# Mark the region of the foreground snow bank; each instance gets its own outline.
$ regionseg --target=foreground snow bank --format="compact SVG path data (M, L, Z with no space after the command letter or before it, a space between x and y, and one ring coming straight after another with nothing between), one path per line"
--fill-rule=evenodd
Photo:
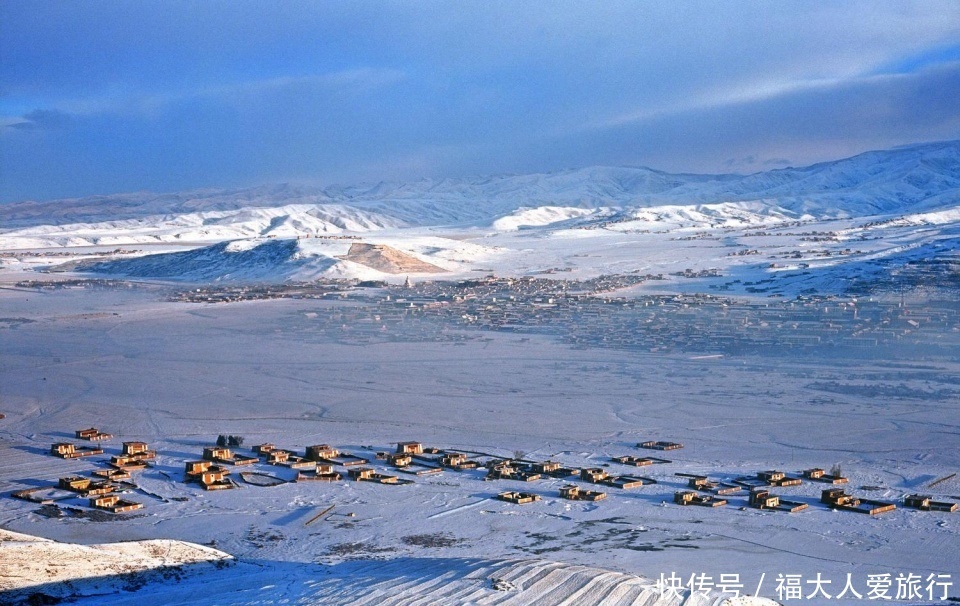
M58 542L0 529L0 602L17 601L38 593L55 597L88 596L135 588L154 579L181 577L186 573L185 566L222 563L232 559L230 555L208 547L176 540L151 540L93 545L79 545Z
M746 596L738 597L717 592L691 594L685 590L674 592L665 591L654 581L633 575L596 568L537 559L508 560L467 558L400 557L386 560L354 560L326 566L267 562L243 563L200 579L172 584L156 584L145 587L136 593L97 598L97 605L129 606L157 602L199 606L214 603L223 606L246 606L281 603L329 606L427 604L438 606L453 606L467 604L517 606L585 606L630 604L642 606L778 606L769 599Z
M288 566L280 562L260 562L222 569L211 565L233 560L229 554L204 546L173 540L152 540L93 545L67 544L0 529L0 600L4 603L33 603L39 593L50 598L70 598L82 604L95 599L97 604L136 604L162 596L167 603L206 604L212 599L222 605L264 603L286 600L299 604L406 604L415 601L433 604L565 605L626 604L656 606L777 606L766 598L729 596L715 591L707 594L665 591L656 581L637 576L598 568L537 559L495 560L464 558L404 558L350 561L331 566L311 565ZM207 564L205 569L188 571L185 567Z

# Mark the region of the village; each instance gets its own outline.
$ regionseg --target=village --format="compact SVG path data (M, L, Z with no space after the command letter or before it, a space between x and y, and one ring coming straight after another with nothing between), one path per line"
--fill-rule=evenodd
M601 294L630 286L630 281L610 276L588 283L532 278L485 278L456 283L427 282L397 286L381 286L348 296L348 290L332 291L320 298L330 301L305 314L307 320L289 324L288 330L300 337L316 336L354 344L390 341L452 341L469 339L483 331L549 335L577 348L597 347L658 353L681 352L732 355L822 355L826 350L832 356L862 359L907 356L923 349L924 355L953 357L960 346L960 311L952 301L930 300L913 304L895 298L869 299L811 296L791 301L746 301L706 294L619 296ZM208 302L220 297L215 288L199 293Z
M594 502L616 497L620 491L639 490L655 492L661 503L712 508L727 506L793 513L816 507L874 515L892 511L899 506L923 511L956 512L960 506L960 496L909 493L894 501L873 499L850 493L842 486L849 482L837 465L828 472L821 468L808 468L791 475L781 470L760 470L752 475L732 475L721 470L707 474L676 471L670 458L685 445L671 441L651 440L635 443L632 453L611 457L598 466L571 467L554 460L530 460L518 451L512 457L459 449L441 449L413 441L398 442L389 450L346 451L328 444L309 445L302 452L264 442L245 449L243 436L220 435L215 444L204 447L195 460L182 461L182 477L166 477L212 492L246 487L267 488L293 483L357 481L396 487L413 483L419 478L454 472L478 481L499 483L495 499L516 505L533 504L547 497ZM92 427L75 431L75 441L53 442L48 455L68 460L83 459L97 463L87 475L75 472L60 477L54 485L35 481L35 486L10 492L11 497L42 505L46 517L67 517L88 508L120 515L144 509L145 504L137 499L137 475L150 469L160 455L142 441L123 441L119 449L105 447L115 436ZM805 483L822 484L819 500L790 495L790 489ZM538 481L551 478L565 482L556 493L536 489ZM929 483L928 490L952 479L954 474ZM866 485L860 490L876 490Z
M360 344L381 341L462 340L473 330L552 335L575 347L599 347L664 353L675 351L713 354L820 355L826 347L832 356L878 358L922 352L926 355L953 357L960 346L960 311L950 298L904 296L904 284L890 282L883 296L829 295L807 294L792 299L760 298L747 299L707 293L644 294L630 289L664 280L664 275L614 274L585 279L556 279L557 269L526 277L498 277L492 274L465 280L406 280L406 284L338 279L270 284L216 284L178 290L168 297L170 301L194 303L236 303L255 300L294 299L322 301L306 326L291 327L299 333L319 333L340 341ZM98 279L75 279L63 281L26 281L16 284L21 288L96 288L143 287L135 283ZM943 268L925 266L902 272L901 280L923 282L925 272L937 272ZM750 291L763 292L770 279L753 282L733 281ZM676 277L702 277L703 271L680 270Z

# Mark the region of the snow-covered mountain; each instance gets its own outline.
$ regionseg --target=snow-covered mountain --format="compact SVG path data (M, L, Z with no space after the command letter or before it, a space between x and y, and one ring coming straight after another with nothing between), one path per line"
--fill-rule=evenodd
M960 189L960 140L869 152L851 158L799 168L780 169L747 175L713 175L671 174L647 168L625 167L596 167L566 170L554 173L437 180L321 188L285 184L234 190L207 190L167 194L135 193L42 202L23 202L0 205L0 225L4 230L33 226L102 223L149 217L151 221L171 221L176 216L193 215L202 217L241 209L315 206L333 215L364 211L366 219L376 224L443 225L490 221L523 207L560 206L583 208L710 204L763 201L792 213L837 216L863 216L884 212L926 209L957 201Z
M166 194L143 193L0 205L0 250L68 249L81 252L83 247L137 246L139 258L118 258L81 268L112 274L197 281L310 279L320 277L387 278L398 269L348 255L350 244L359 241L404 260L403 268L432 267L456 277L487 269L510 275L562 270L572 276L641 271L655 273L750 266L767 272L772 266L829 267L834 282L841 266L887 259L916 260L916 249L954 254L960 222L960 140L869 152L844 160L746 175L670 174L646 168L594 167L551 173L320 188L286 185Z
M0 233L0 248L35 248L174 243L205 243L248 238L267 237L295 238L301 236L335 235L345 232L365 232L405 226L400 220L361 209L339 204L295 204L282 206L254 206L225 210L202 211L148 215L144 217L81 223L38 225ZM13 242L13 246L4 246L4 241Z

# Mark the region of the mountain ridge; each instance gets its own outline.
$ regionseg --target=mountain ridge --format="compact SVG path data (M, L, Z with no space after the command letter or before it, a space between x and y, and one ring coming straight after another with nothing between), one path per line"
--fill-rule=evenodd
M645 207L669 204L710 204L765 201L792 212L802 214L850 216L906 210L929 202L935 206L945 194L949 203L960 197L960 141L947 141L865 152L848 158L797 168L781 168L744 175L720 174L669 173L645 167L594 166L546 173L435 179L402 182L320 187L285 183L244 188L208 189L168 193L139 192L37 202L14 202L0 205L0 231L45 225L64 225L179 215L194 212L225 212L248 208L266 208L297 205L340 205L366 210L407 225L485 223L524 207L549 206L600 207Z

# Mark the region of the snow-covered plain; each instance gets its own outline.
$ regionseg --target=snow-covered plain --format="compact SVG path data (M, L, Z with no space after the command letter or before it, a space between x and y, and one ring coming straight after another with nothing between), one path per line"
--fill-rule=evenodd
M719 583L720 575L739 575L743 591L790 603L860 603L868 599L870 575L888 575L896 598L898 575L919 575L923 593L895 602L925 603L960 594L958 514L899 509L876 517L830 510L819 503L820 483L773 490L811 505L796 514L748 509L743 494L719 509L675 506L672 493L687 484L677 471L727 479L768 469L790 471L841 464L851 493L892 502L911 492L930 492L947 501L960 493L957 477L927 488L960 468L959 358L955 349L908 356L888 342L890 356L841 354L825 346L792 357L775 341L766 351L720 356L711 351L573 348L548 334L516 334L439 326L428 338L408 327L385 327L375 340L357 341L348 327L318 331L319 320L354 302L276 300L214 305L168 302L166 289L220 283L347 278L405 280L346 259L352 243L382 244L446 270L414 281L502 275L578 279L614 274L664 275L621 293L698 292L778 300L805 294L843 295L851 285L888 277L916 262L956 264L960 231L957 142L867 154L841 162L748 176L669 175L645 169L586 169L558 174L319 190L285 187L158 196L146 194L0 207L0 492L5 494L101 467L122 441L145 440L160 453L155 466L139 474L131 497L147 506L109 523L74 516L47 518L32 503L2 498L0 528L71 544L164 539L214 547L235 557L237 563L170 584L148 583L131 592L98 596L78 591L80 603L308 604L399 603L624 603L672 603L650 589L661 575ZM673 463L639 469L660 483L631 490L608 489L609 498L593 504L559 499L562 480L484 482L483 471L446 472L396 487L354 481L293 483L209 493L181 481L183 466L220 434L243 435L247 447L267 441L296 451L321 442L367 456L408 439L443 448L599 467L623 473L637 470L610 462L610 456L651 454L635 447L643 439L673 440L686 446L662 455ZM89 425L116 434L103 457L66 461L47 455L50 445ZM805 597L819 574L834 597L849 583L863 598L784 600L776 590L779 575L800 574ZM135 278L138 287L48 289L18 286L16 282L80 276ZM535 491L544 500L520 507L491 498L504 489ZM290 480L290 471L258 465L255 470ZM723 599L715 587L699 604Z

